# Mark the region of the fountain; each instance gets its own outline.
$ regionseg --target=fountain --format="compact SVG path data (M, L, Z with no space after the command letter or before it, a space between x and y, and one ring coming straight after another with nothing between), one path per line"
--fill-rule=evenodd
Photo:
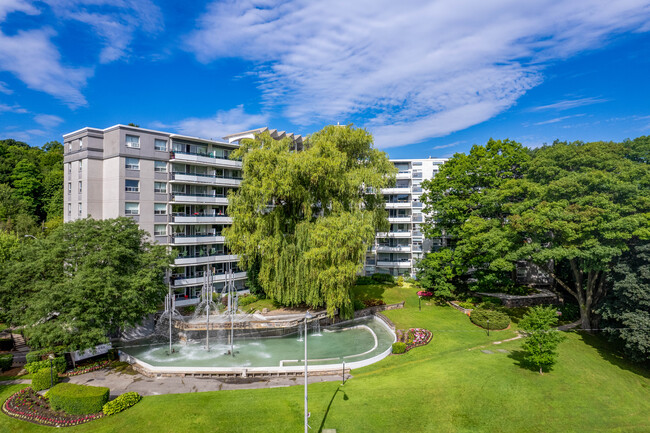
M321 336L321 332L320 321L318 320L314 320L312 326L312 332L314 336Z
M157 322L155 328L155 333L158 335L164 335L168 328L169 342L169 354L173 352L172 345L172 325L175 320L183 321L184 319L182 315L176 310L175 303L175 298L170 291L165 297L164 306L164 310Z

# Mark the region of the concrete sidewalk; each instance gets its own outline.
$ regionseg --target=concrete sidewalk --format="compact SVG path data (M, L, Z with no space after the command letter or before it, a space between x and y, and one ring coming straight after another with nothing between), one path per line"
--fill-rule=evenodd
M135 391L144 396L211 391L246 389L255 389L284 387L304 384L303 377L277 378L219 379L213 378L171 377L151 378L138 374L116 373L104 370L100 370L65 379L62 381L78 384L109 387L112 399L120 394L131 391ZM341 381L341 375L329 375L309 377L309 384L330 381ZM351 377L346 375L346 381Z

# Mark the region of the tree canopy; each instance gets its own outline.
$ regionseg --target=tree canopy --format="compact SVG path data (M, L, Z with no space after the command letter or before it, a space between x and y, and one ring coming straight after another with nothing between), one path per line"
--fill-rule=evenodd
M107 341L107 336L123 327L136 325L146 315L156 311L167 290L164 280L164 272L172 261L164 246L154 245L146 240L148 235L132 219L123 217L109 220L82 219L56 227L48 236L35 239L22 239L18 245L10 239L1 238L4 249L11 253L0 268L0 318L16 325L26 325L25 331L32 347L49 347L63 345L72 350L88 348Z
M381 189L394 182L395 169L384 153L374 148L371 135L364 130L348 126L329 126L307 138L302 151L293 151L292 139L275 140L267 133L260 134L253 140L244 140L240 148L233 153L233 158L242 158L244 175L241 187L230 194L228 211L233 220L233 225L223 231L232 251L240 256L240 264L249 270L266 295L285 305L325 306L331 316L338 308L343 316L352 313L350 290L362 265L366 249L373 240L376 230L388 228Z

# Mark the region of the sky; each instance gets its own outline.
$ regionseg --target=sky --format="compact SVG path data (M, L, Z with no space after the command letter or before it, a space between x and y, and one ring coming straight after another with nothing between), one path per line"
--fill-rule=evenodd
M406 1L364 0L231 0L213 1L95 0L0 0L0 138L13 138L37 146L85 126L100 128L132 122L142 127L213 139L232 133L264 126L308 136L328 124L353 124L371 131L376 145L394 158L448 157L491 139L512 139L530 147L561 141L622 140L650 134L650 0L573 0L569 1L471 0Z

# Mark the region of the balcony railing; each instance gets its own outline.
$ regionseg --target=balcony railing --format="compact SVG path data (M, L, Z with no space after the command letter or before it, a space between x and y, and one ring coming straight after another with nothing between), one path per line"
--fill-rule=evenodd
M171 175L172 181L178 175L195 176L208 178L215 179L226 179L241 180L244 178L235 176L216 175L196 173L182 172L172 172Z
M216 155L214 152L210 153L206 152L205 153L201 152L191 152L172 150L170 153L170 159L175 159L175 155L187 155L198 156L217 159L237 161L241 161L241 159L232 159L228 157L220 156Z

